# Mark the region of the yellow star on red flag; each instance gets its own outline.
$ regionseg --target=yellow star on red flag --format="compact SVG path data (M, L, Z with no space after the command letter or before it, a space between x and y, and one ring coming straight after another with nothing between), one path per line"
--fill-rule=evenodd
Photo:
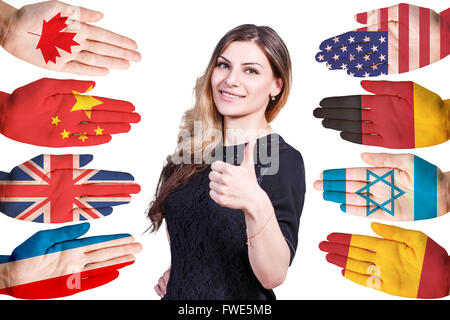
M54 125L58 126L57 125L62 121L57 117L59 116L56 116L51 118L52 120L51 124Z
M83 141L81 142L85 142L85 140L89 138L88 137L86 134L87 133L83 133L82 135L81 133L78 139L81 140Z
M103 102L97 99L92 96L86 95L81 95L83 94L72 89L72 92L74 95L76 99L76 103L75 104L70 111L74 111L83 110L89 119L91 118L91 114L92 108L101 104L103 104ZM85 93L93 89L92 85Z
M103 130L105 129L101 128L100 127L99 125L97 128L97 129L94 130L97 136L98 135L103 135Z
M60 133L62 137L62 139L69 138L70 131L66 131L66 129L64 129L63 132Z

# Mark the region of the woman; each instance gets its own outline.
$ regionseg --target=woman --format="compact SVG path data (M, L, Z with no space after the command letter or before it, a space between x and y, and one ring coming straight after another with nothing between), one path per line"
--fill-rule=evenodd
M150 204L148 215L152 223L151 230L156 232L165 217L171 251L171 267L164 273L155 289L163 299L275 299L273 288L281 284L284 280L295 253L297 243L299 221L303 205L305 189L303 160L301 154L289 145L277 134L272 131L269 124L285 104L289 93L291 81L291 65L288 50L279 36L268 26L242 25L231 30L220 40L214 51L204 75L198 79L195 89L196 99L195 106L184 114L176 150L167 160L158 183L154 201ZM269 155L268 161L263 161L263 155ZM211 137L211 131L221 134ZM213 161L217 159L230 161Z

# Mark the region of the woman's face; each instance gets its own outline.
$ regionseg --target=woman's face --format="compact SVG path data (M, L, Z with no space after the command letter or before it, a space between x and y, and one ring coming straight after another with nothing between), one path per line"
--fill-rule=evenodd
M279 78L275 78L269 61L264 53L257 44L251 41L236 41L229 44L219 56L211 77L211 83L214 102L220 114L231 117L239 117L258 112L264 112L269 102L270 96L277 96L281 91L283 81Z

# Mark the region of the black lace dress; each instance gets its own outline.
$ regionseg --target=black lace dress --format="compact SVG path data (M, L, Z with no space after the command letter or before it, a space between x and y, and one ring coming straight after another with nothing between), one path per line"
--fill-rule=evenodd
M175 191L167 198L164 216L166 220L170 240L171 256L171 271L164 299L211 300L248 300L275 299L274 291L265 289L256 278L249 263L245 220L243 211L225 208L215 203L209 196L209 180L208 175L211 170L209 165L205 170L193 176L186 184ZM254 154L256 159L255 169L258 181L270 198L275 210L277 221L290 249L292 262L297 246L299 222L303 206L305 190L305 175L302 154L286 143L278 134L273 133L258 139ZM245 144L223 147L223 160L237 165L242 162Z

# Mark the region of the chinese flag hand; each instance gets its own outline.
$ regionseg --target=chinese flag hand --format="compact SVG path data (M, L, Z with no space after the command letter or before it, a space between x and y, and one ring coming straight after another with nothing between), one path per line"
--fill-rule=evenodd
M112 134L128 132L131 128L130 123L136 123L140 121L140 115L134 112L135 108L130 102L98 97L83 95L95 86L95 82L91 81L65 80L50 79L44 78L17 89L11 95L0 93L0 132L7 137L20 142L47 147L63 147L99 145L109 142Z
M334 233L328 235L327 240L319 244L319 249L328 253L326 257L328 262L343 268L342 273L348 279L358 284L382 291L392 295L413 298L440 298L448 295L450 287L450 259L445 249L443 248L422 232L376 223L372 223L372 230L382 238L361 235Z
M43 230L36 233L15 249L10 256L0 256L0 293L23 299L48 299L68 296L104 285L119 277L119 269L134 263L135 259L134 255L142 250L141 244L136 242L130 234L117 234L79 238L89 230L89 223L82 223L49 230Z

